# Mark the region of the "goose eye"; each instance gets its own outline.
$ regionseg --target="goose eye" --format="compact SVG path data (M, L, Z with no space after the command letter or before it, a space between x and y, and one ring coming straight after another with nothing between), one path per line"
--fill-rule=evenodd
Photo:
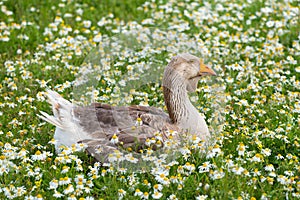
M192 63L190 64L194 63L194 60L189 60L188 63Z

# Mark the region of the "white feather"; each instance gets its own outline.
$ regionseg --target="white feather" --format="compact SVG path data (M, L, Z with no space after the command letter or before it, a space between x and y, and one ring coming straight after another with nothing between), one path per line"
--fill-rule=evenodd
M41 115L38 115L40 118L56 126L54 137L56 141L56 150L59 151L59 147L63 145L69 147L73 144L85 139L91 139L91 136L82 129L84 128L80 126L73 113L74 108L73 104L62 97L56 92L48 89L47 92L48 101L52 106L54 116L52 116L40 110Z

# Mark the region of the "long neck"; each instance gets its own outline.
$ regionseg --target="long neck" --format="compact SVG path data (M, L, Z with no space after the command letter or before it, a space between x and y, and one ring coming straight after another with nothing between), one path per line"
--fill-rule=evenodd
M179 75L174 70L170 70L166 69L163 80L163 92L166 106L170 117L173 123L178 124L185 124L189 119L191 114L195 114L195 112L198 113L196 109L191 103L188 97L185 83Z

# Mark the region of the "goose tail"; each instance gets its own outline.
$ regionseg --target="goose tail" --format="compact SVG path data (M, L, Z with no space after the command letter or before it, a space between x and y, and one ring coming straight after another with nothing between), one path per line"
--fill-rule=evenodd
M49 115L48 113L41 111L39 117L44 120L56 126L54 137L56 141L56 151L62 146L66 146L70 147L73 144L77 143L82 140L90 139L89 134L85 132L81 126L80 127L79 121L74 114L73 110L75 108L71 102L65 99L55 91L48 89L46 91L47 95L47 99L51 106L53 111L53 115Z

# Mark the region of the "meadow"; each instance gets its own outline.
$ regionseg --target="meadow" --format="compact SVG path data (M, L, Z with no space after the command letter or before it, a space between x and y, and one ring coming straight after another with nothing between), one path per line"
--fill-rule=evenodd
M6 1L0 0L0 174L0 199L135 199L237 199L241 200L270 199L300 199L300 7L298 0L227 0L201 1L129 0L125 1L107 0L91 2L86 0L36 1ZM99 75L91 78L86 86L93 86L93 99L110 104L138 104L156 106L165 110L161 87L161 71L173 55L181 52L189 52L203 57L205 62L215 70L218 76L201 80L196 93L192 98L199 111L205 113L208 125L218 127L211 130L215 141L206 149L199 138L192 138L177 151L179 155L171 161L157 155L152 157L150 169L134 169L107 163L103 165L85 153L79 144L70 148L65 147L61 153L55 152L54 127L37 117L40 111L52 112L45 96L46 88L53 89L66 98L84 102L85 92L74 83L81 77L86 62L96 65ZM119 88L133 81L136 88ZM125 90L131 94L124 96Z

